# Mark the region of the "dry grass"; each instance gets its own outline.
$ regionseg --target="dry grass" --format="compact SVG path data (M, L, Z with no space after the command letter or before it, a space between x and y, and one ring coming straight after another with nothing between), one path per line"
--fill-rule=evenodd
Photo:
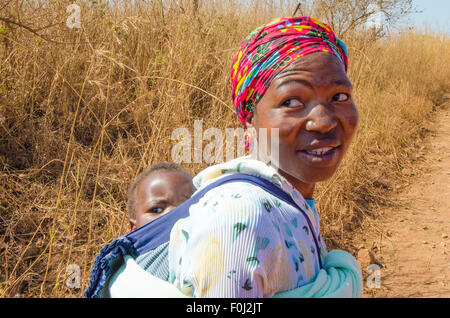
M239 127L231 107L228 83L230 64L240 42L253 28L280 14L287 15L293 12L292 4L282 11L259 0L246 10L232 2L210 1L195 14L193 8L162 10L157 1L142 6L111 10L105 7L82 7L82 29L70 29L65 26L67 1L57 1L36 11L26 6L20 8L22 19L36 29L61 21L58 25L39 31L40 37L18 26L10 25L0 35L0 296L11 297L18 293L26 297L79 297L87 286L91 264L101 246L128 230L125 201L127 186L143 168L161 160L170 160L171 133L177 126L192 129L194 119L203 119L203 127ZM354 85L356 103L360 112L360 126L352 147L342 167L333 179L319 187L318 197L323 233L330 247L352 248L347 245L353 229L369 212L372 204L387 204L394 182L402 178L401 171L419 145L424 132L423 119L431 116L450 86L450 52L450 40L438 36L406 33L375 41L363 32L346 33L350 56L349 75ZM68 264L79 264L82 271L82 289L69 289L66 284ZM207 164L192 164L187 167L195 174Z

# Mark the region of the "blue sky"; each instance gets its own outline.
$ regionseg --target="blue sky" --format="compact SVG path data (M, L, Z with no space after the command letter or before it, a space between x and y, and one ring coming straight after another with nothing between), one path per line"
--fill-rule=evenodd
M429 27L431 28L436 27L450 35L450 0L414 0L417 9L423 11L422 13L413 14L409 19L409 23L414 24L417 30L424 27Z

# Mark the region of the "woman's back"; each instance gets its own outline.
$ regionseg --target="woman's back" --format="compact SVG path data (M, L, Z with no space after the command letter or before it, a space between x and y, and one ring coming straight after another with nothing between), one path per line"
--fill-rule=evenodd
M310 282L315 278L320 268L317 248L324 258L326 249L320 237L318 216L308 205L298 192L277 174L276 170L261 162L243 157L227 163L217 165L209 168L195 178L193 182L208 184L220 177L233 173L247 173L271 180L292 196L301 210L257 186L246 182L235 182L222 185L211 190L196 204L190 207L190 216L177 222L171 233L169 252L170 281L186 294L198 297L270 297L278 292L292 289Z

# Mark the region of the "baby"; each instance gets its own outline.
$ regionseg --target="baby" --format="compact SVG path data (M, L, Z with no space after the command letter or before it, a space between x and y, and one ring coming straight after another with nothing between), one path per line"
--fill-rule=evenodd
M167 213L191 197L195 190L192 181L192 177L185 170L175 163L169 163L163 162L154 165L148 169L139 174L135 181L130 186L128 192L128 207L130 226L130 230L133 231Z
M153 221L172 210L191 197L195 190L191 175L178 165L173 163L162 162L154 165L140 173L128 190L128 207L130 227L131 232ZM145 297L155 291L154 284L168 279L168 267L161 266L160 260L167 258L167 250L156 249L155 253L148 251L135 259L126 254L123 259L124 263L111 276L104 289L99 293L100 297Z

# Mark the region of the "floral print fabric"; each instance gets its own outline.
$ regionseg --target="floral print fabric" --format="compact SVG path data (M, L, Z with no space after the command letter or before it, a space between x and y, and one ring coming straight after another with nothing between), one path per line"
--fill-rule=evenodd
M191 206L189 217L178 221L172 230L169 246L169 281L179 288L186 295L197 297L272 297L275 293L292 289L310 282L315 278L320 269L317 252L323 261L328 253L320 235L319 218L316 210L310 208L299 192L272 167L248 157L242 157L229 162L207 168L194 178L194 183L199 189L221 177L234 173L245 173L268 179L288 193L305 213L252 184L241 182L228 183L211 190L196 204ZM314 242L313 231L317 234L319 252ZM313 227L311 232L304 215L308 217Z

